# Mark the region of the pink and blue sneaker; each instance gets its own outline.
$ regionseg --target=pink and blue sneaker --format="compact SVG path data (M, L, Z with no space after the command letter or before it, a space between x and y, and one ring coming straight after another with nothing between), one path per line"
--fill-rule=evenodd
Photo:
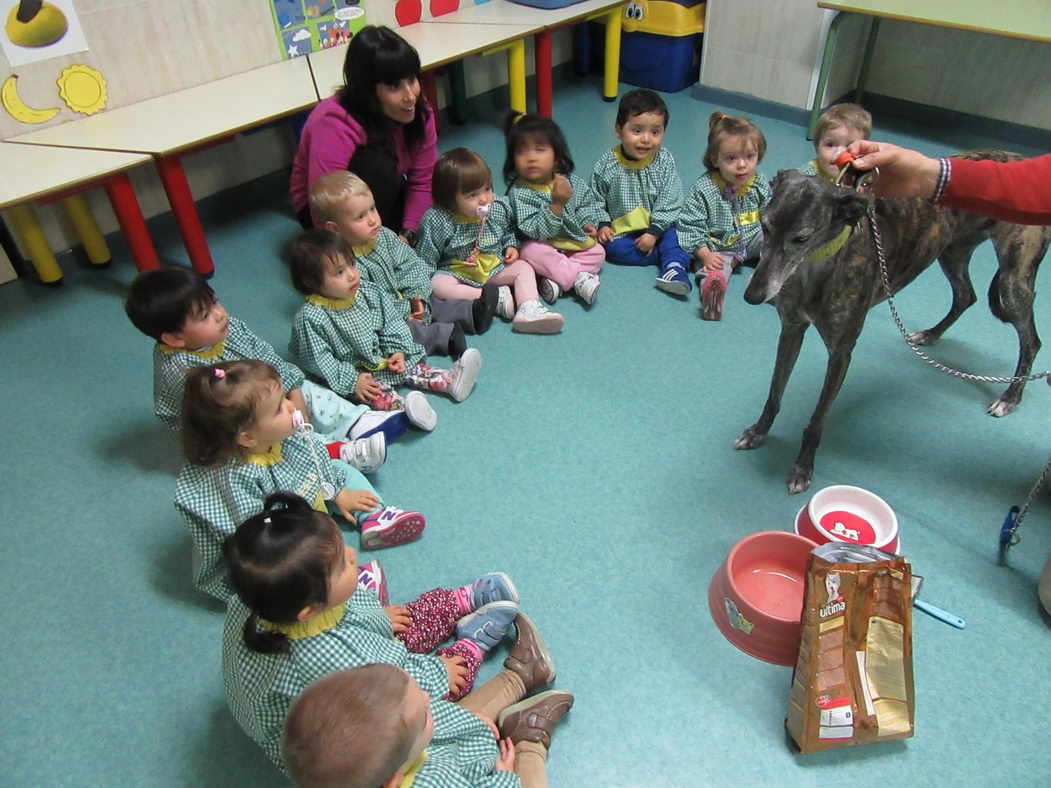
M412 542L422 534L426 525L425 517L419 512L402 510L391 506L387 506L370 514L360 522L361 537L361 548L369 550L382 549Z
M386 576L379 560L373 560L358 567L357 587L361 590L375 590L381 605L385 606L389 605L389 594Z

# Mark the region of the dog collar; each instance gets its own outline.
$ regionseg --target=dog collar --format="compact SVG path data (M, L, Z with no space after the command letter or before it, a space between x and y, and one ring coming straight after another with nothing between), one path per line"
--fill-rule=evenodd
M809 254L804 258L806 262L818 262L826 259L837 253L845 244L852 233L853 227L848 225L833 239L824 245L818 248Z

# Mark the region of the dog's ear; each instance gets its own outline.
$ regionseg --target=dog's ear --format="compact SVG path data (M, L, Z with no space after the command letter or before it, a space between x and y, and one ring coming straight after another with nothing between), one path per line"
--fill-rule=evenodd
M850 190L842 190L836 197L834 212L835 218L844 224L854 226L867 211L869 200L861 194Z

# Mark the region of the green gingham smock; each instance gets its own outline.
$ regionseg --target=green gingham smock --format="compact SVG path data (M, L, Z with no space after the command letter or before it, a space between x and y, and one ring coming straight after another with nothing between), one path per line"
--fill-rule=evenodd
M545 242L558 249L569 251L577 251L591 248L597 242L584 232L584 225L591 224L597 226L608 219L598 198L587 183L575 175L567 176L573 190L573 196L565 206L560 217L550 211L552 184L538 185L519 179L512 184L508 195L519 234L526 238Z
M804 165L798 168L799 172L804 175L817 176L831 183L835 183L835 179L827 175L823 169L821 169L817 159L811 159L811 160Z
M378 238L368 244L352 247L362 278L375 284L393 299L402 317L407 318L411 311L411 299L418 298L428 301L431 297L431 270L408 245L401 241L395 233L386 227L382 227ZM429 323L430 310L428 304L424 320Z
M198 350L183 350L160 344L156 345L153 355L154 385L154 407L156 416L175 433L179 431L186 369L236 360L253 359L269 362L280 374L284 394L303 385L304 374L299 368L279 357L270 344L260 339L238 319L230 316L228 325L229 331L225 340L210 348Z
M679 246L690 255L695 254L698 249L706 246L712 251L732 250L740 238L747 247L754 237L761 233L760 218L761 210L771 200L771 189L765 177L757 172L737 190L740 210L736 217L732 213L731 203L723 196L727 183L717 171L708 171L697 180L686 200L678 221Z
M400 786L410 785L414 788L521 788L521 780L511 771L493 771L498 751L497 742L490 727L478 717L457 704L442 700L431 702L431 710L434 721L434 734L422 757L414 763Z
M362 281L354 298L347 299L329 299L315 295L309 296L295 315L289 349L302 363L306 370L324 379L332 390L345 397L351 396L361 371L370 371L377 380L392 385L401 384L405 375L386 368L386 358L396 352L404 352L407 370L424 360L425 349L413 340L407 323L393 300L371 282Z
M676 225L683 199L682 185L672 154L662 147L642 160L632 160L624 155L621 146L617 144L601 156L594 168L589 181L592 190L604 208L602 223L610 223L616 235L647 231L652 233L659 239L665 231Z
M429 208L421 220L416 250L422 260L439 273L451 275L466 284L479 287L504 268L504 249L518 246L514 232L514 219L509 205L503 197L492 203L480 244L481 260L476 266L468 266L463 263L470 255L478 238L480 218L456 214L436 205Z
M273 447L265 454L249 455L246 459L234 458L214 467L204 467L186 463L178 476L174 504L188 525L192 539L193 581L197 588L226 602L234 595L228 583L222 553L222 543L245 519L261 512L267 495L279 491L290 491L300 495L320 511L326 511L320 483L329 482L337 493L345 486L345 467L331 461L324 443L314 433L296 433Z
M359 589L341 606L327 610L310 620L285 627L275 627L289 635L290 652L282 654L261 654L248 649L244 642L243 627L251 612L236 596L229 604L223 635L222 666L225 692L231 712L246 733L259 744L278 767L284 769L280 748L283 727L290 705L309 684L333 672L378 663L394 665L407 671L435 702L449 691L448 675L442 660L438 656L409 653L402 642L394 638L389 618L384 613L375 591Z

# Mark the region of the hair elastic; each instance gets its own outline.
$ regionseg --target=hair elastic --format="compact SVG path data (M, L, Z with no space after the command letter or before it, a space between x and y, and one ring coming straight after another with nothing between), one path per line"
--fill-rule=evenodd
M226 370L219 368L214 368L213 371L215 377L219 379L224 379L226 375Z

